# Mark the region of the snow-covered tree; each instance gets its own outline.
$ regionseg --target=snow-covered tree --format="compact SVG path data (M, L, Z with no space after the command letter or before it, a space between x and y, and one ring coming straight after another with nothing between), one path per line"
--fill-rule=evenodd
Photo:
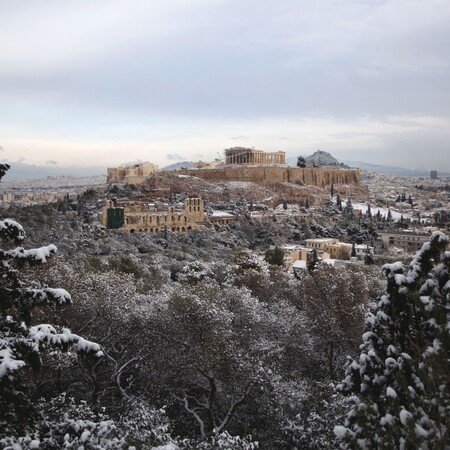
M36 265L43 263L57 251L56 247L52 245L27 250L20 246L14 247L25 239L25 231L19 223L12 219L0 220L0 238L6 246L11 241L15 244L6 249L0 249L0 421L0 434L10 431L23 429L31 417L30 396L33 392L36 374L41 362L41 351L51 348L66 349L72 347L78 352L87 352L101 355L100 346L87 340L65 328L59 328L46 323L37 324L33 323L32 309L48 304L65 304L71 301L70 294L65 290L36 285L32 287L26 286L19 277L19 271L25 264ZM0 170L0 175L7 170L3 166Z
M8 450L41 448L50 449L89 449L122 450L133 448L146 449L163 448L176 450L180 448L170 435L170 424L164 409L155 409L150 407L142 401L135 400L122 405L120 418L115 420L103 411L95 411L86 401L76 402L64 393L49 400L39 399L36 403L36 419L34 425L27 430L22 436L0 436L0 447Z
M448 449L450 421L449 363L450 357L450 320L449 305L450 283L450 252L446 250L449 240L442 232L434 232L429 240L415 256L407 269L402 263L386 264L382 269L387 277L387 292L379 298L377 307L366 319L366 328L359 358L348 360L345 380L337 387L342 391L359 395L349 414L345 426L335 426L335 433L355 447L367 449L417 449Z
M309 320L308 324L313 334L317 356L321 361L321 368L331 380L336 378L336 374L345 361L345 356L356 349L359 341L358 332L362 332L362 325L364 314L368 310L369 298L369 290L365 278L362 274L343 268L337 269L326 264L322 264L303 279L300 285L300 306Z

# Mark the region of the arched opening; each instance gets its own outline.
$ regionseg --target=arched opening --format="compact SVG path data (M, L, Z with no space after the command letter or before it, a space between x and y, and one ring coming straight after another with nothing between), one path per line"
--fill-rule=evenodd
M134 233L135 231L136 230L132 229L131 228L130 233Z

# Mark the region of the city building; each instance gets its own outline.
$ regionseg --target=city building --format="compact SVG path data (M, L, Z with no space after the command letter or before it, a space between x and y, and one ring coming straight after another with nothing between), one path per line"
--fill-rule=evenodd
M426 232L419 232L412 230L404 230L401 232L392 232L394 233L383 232L379 233L378 238L379 242L385 247L396 247L404 249L407 252L414 252L420 250L423 244L429 240L430 234Z
M438 178L438 174L436 170L432 170L430 173L430 179L436 179Z
M338 259L342 260L350 258L352 248L352 244L344 243L339 242L339 240L331 238L323 238L319 239L306 239L306 247L318 251L324 252L329 254L329 258L334 259Z

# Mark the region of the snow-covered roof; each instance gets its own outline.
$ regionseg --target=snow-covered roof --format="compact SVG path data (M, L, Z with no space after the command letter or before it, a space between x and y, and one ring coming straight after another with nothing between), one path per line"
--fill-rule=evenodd
M302 269L306 269L307 265L307 262L303 260L297 260L293 262L292 267L293 268Z
M222 211L214 210L211 215L213 217L234 217L234 214L228 212Z

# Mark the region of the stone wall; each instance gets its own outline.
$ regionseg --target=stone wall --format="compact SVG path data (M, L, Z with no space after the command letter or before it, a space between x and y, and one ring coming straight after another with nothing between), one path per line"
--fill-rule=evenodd
M184 232L189 230L201 228L205 223L204 200L199 198L189 198L185 202L183 211L178 211L173 208L166 208L163 210L158 210L147 203L143 202L126 203L117 208L114 206L112 201L108 201L104 208L99 212L99 222L108 228L108 211L113 210L122 209L124 222L120 229L132 232L140 232L157 233L165 230L175 232Z
M134 165L107 169L107 182L108 184L120 182L124 181L133 184L140 184L151 174L158 171L158 166L155 164L147 162L143 163L137 164Z
M327 168L328 167L310 168L265 166L224 166L223 168L207 169L183 169L175 171L172 173L198 177L210 182L239 181L262 182L281 182L302 183L319 187L324 188L333 184L347 184L360 185L360 173L359 169Z

